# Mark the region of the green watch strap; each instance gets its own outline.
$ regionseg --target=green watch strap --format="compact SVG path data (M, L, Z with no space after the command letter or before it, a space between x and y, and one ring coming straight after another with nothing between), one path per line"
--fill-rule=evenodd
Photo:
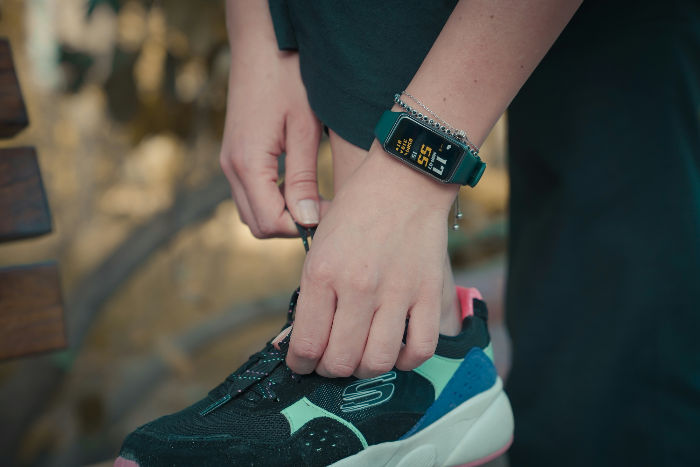
M390 110L383 112L381 117L374 130L374 134L377 139L383 146L389 135L389 134L402 112L394 112Z
M467 146L462 143L458 143L466 148L465 155L459 165L450 179L447 183L457 183L472 187L476 186L484 172L486 164ZM396 122L405 112L396 112L389 110L383 113L374 130L374 134L383 147Z
M451 179L451 183L458 183L474 188L481 178L485 170L486 164L468 148L465 156L460 163Z

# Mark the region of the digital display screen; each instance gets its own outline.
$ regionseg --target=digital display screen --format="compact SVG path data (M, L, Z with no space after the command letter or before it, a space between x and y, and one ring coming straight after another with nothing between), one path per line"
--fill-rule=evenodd
M428 130L413 120L404 117L400 120L391 137L386 143L385 149L395 155L403 159L408 163L425 172L443 181L448 180L455 166L463 154L463 148L441 136Z

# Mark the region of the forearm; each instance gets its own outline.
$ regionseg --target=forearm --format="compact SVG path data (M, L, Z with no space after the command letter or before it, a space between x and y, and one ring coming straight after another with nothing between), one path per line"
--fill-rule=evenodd
M482 144L499 118L572 17L582 0L461 0L458 4L429 53L406 90L418 99L451 125L466 132L471 141L478 146Z
M263 59L269 54L279 54L274 30L267 0L226 0L226 23L232 57L234 60L245 61Z
M482 145L492 128L578 8L582 0L460 0L434 45L406 90L453 127L465 131L470 141L478 147ZM373 172L387 174L393 189L403 193L420 194L420 199L430 205L447 210L458 191L459 185L439 183L408 167L385 153L376 140L363 172L364 177L371 180ZM404 95L403 100L420 111L420 107ZM401 107L394 105L394 111L401 111Z

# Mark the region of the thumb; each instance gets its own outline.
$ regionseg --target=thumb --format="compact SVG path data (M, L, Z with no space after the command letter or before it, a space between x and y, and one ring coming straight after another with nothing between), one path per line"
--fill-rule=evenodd
M317 174L317 158L321 133L321 124L315 117L304 119L290 115L287 121L285 145L286 149L284 190L287 207L297 223L307 227L316 226L320 220L320 198L318 193Z

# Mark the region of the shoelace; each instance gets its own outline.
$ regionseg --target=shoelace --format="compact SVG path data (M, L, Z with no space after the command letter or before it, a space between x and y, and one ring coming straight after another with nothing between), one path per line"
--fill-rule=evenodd
M279 349L275 348L270 341L263 350L252 355L246 363L224 380L224 390L227 394L200 412L199 416L205 416L222 406L232 399L244 393L252 394L254 393L265 399L278 400L273 387L287 377L291 377L296 382L302 382L302 375L296 374L286 365L285 360L288 350L291 332L277 344ZM309 239L313 239L316 228L306 228L296 224L303 242L307 254L311 245ZM292 325L299 293L298 288L292 296L287 317L287 323L283 330ZM276 373L277 378L270 377L281 364L285 365L282 371Z
M224 396L200 412L199 415L205 416L217 409L232 399L246 393L255 393L266 399L276 400L277 396L272 387L288 376L300 383L302 376L295 373L286 365L285 360L288 350L291 332L278 343L279 349L275 348L270 341L264 349L250 356L248 361L235 372L228 376L224 382ZM292 296L288 313L286 328L291 325L299 293L298 288ZM281 365L285 365L283 370L277 374L279 378L271 378L272 373Z

